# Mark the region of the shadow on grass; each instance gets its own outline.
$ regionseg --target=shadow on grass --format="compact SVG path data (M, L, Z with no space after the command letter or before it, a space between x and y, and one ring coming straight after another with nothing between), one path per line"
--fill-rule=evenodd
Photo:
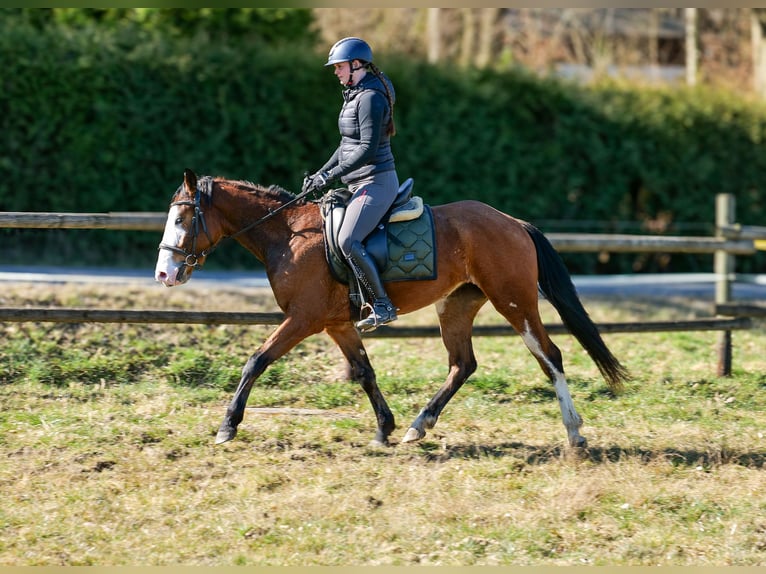
M578 450L557 446L540 446L530 445L519 442L508 442L495 445L480 445L472 444L450 445L445 448L435 447L434 443L423 443L420 454L426 461L438 463L456 459L499 458L509 457L527 465L539 465L569 457L573 457L598 464L619 462L629 460L639 460L643 463L648 464L659 461L666 461L675 466L686 467L702 467L703 470L724 465L736 465L750 468L763 469L766 462L766 451L740 451L732 449L725 449L704 451L700 450L666 449L655 450L638 448L625 448L617 446L605 447L590 447Z

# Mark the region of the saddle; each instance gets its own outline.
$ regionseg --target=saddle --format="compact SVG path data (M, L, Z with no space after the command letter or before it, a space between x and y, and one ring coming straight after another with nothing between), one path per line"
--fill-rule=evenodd
M412 195L414 180L409 178L403 182L391 207L373 231L363 241L366 250L375 260L383 282L413 280L436 279L436 251L433 218L430 206L426 205L420 197ZM345 214L346 206L352 195L347 189L335 189L325 194L321 201L321 210L326 257L334 279L351 286L351 299L361 306L365 301L356 286L356 279L339 247L338 236Z

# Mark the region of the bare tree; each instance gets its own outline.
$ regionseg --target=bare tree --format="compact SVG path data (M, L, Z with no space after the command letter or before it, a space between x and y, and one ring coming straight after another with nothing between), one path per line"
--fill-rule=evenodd
M439 61L441 57L441 43L440 8L428 8L427 29L427 55L429 63L435 63Z
M751 14L751 37L752 49L753 71L753 87L755 91L762 99L766 99L766 47L763 41L764 33L766 30L766 9L762 8L753 8Z
M473 61L475 46L475 14L473 8L462 8L461 13L463 21L462 25L463 27L459 60L460 64L465 67L470 65Z
M489 65L493 59L494 53L494 43L497 17L499 12L499 8L481 8L479 47L476 57L475 64L479 67L485 67Z
M379 9L361 8L313 8L313 13L320 40L317 48L321 51L325 51L338 39L348 36L361 36L372 46L375 55L393 51L425 56L426 50L423 40L426 26L426 14L424 9L416 8Z
M648 54L649 62L652 78L655 79L659 72L659 52L658 47L659 41L658 37L659 33L659 11L653 8L650 13L650 22L648 40Z
M684 8L685 30L686 62L686 82L688 86L696 86L697 74L697 8Z
M543 73L556 69L575 74L577 69L594 76L605 73L642 73L631 69L649 65L655 78L676 77L664 66L685 67L690 81L740 90L752 90L766 98L766 49L763 39L766 29L766 8L695 8L628 9L616 8L359 8L313 8L319 39L316 50L325 52L337 39L358 34L371 44L376 54L400 53L434 62L453 61L463 66L519 65ZM687 34L685 24L694 25Z

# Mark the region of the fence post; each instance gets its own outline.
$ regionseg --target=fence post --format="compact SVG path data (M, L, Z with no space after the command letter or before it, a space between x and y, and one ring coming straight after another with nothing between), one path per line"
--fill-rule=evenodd
M717 250L714 255L715 291L715 305L729 303L731 298L731 279L735 270L735 257L724 250ZM716 237L724 237L723 227L735 224L736 201L734 194L716 194ZM721 331L718 337L718 350L719 356L717 370L717 376L730 376L732 365L732 331Z

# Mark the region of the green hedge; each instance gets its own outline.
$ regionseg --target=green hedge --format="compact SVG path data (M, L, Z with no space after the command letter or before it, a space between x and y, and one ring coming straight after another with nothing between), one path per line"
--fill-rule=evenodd
M318 169L338 143L337 118L341 91L330 71L323 67L325 55L299 46L279 48L164 38L147 32L97 29L37 31L18 25L0 33L0 120L3 132L0 147L0 211L164 211L187 166L201 173L275 184L297 191L304 171ZM734 193L738 201L738 220L749 225L764 221L763 177L766 160L761 145L766 127L766 108L736 95L700 89L642 89L613 82L584 87L518 72L496 72L439 67L390 54L380 54L377 60L397 85L397 135L393 141L400 177L415 177L417 192L433 205L465 198L477 198L513 215L536 223L545 231L607 231L712 233L715 194ZM152 233L124 232L0 230L8 263L23 262L153 266L159 237ZM572 272L602 272L711 270L713 257L624 255L608 259L566 254ZM210 267L248 267L255 263L240 247L218 251ZM759 258L741 258L741 271L759 271ZM625 222L641 222L645 229L628 229ZM556 220L567 220L572 226L556 229Z

